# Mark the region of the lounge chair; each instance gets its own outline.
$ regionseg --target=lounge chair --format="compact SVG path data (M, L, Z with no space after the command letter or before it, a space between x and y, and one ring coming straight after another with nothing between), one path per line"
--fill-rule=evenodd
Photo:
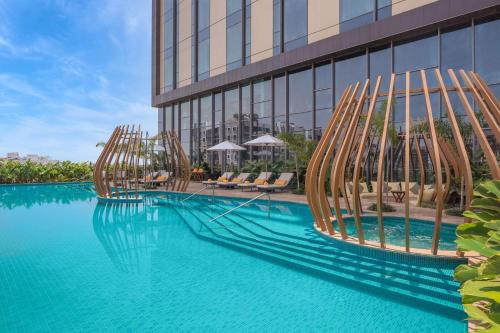
M167 172L163 170L161 170L160 172L159 170L158 176L151 181L150 183L151 183L154 185L162 185L167 183L171 180L172 172Z
M151 174L147 174L144 178L136 180L140 184L150 183L159 176L160 173L158 172L152 172Z
M270 172L262 172L251 184L249 181L245 181L245 182L241 184L237 184L237 185L242 191L245 189L250 189L250 191L257 188L258 185L264 185L264 184L270 177L272 173Z
M217 185L218 182L222 182L225 180L231 180L234 173L235 172L226 172L220 176L217 180L212 180L210 179L206 181L201 182L206 185Z
M364 194L368 194L370 193L367 186L366 182L360 182L359 185L359 192L360 196L363 196ZM349 198L351 198L353 193L353 182L348 182L346 188L346 193Z
M217 184L218 186L224 188L235 188L238 184L242 184L243 183L247 180L250 175L250 173L240 173L238 177L234 177L231 181L225 180L227 181L217 182Z
M279 178L274 181L274 184L269 184L257 185L257 189L260 191L270 191L275 192L276 190L280 190L281 192L285 189L286 189L290 182L293 177L293 173L282 173Z

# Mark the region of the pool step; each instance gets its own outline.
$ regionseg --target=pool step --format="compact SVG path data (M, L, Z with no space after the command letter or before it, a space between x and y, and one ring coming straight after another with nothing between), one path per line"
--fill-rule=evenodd
M199 221L207 221L208 216L216 216L217 212L213 210L209 215L205 209L195 208L189 204L189 209L179 209L184 212L183 219L193 232L199 237L231 248L249 253L255 256L280 261L280 264L318 275L325 279L344 282L352 288L352 281L356 281L358 287L373 293L378 293L385 298L389 292L394 299L403 297L406 301L419 302L425 307L431 306L433 310L445 311L449 315L462 318L463 314L458 295L450 290L419 283L412 280L406 280L397 272L390 271L380 272L372 272L372 267L366 266L366 269L360 269L347 261L339 262L335 256L328 259L320 259L304 253L290 247L277 246L273 243L268 242L264 244L260 241L254 239L242 238L236 235L234 231L224 226L217 228ZM450 276L444 275L443 280L450 280ZM194 216L195 222L188 216Z
M447 283L440 279L419 278L418 276L406 274L400 271L389 270L384 267L371 265L367 264L362 261L354 262L339 258L336 256L328 256L318 251L313 251L287 244L280 243L275 241L263 240L243 234L232 226L228 226L224 225L223 221L214 221L217 226L209 227L221 236L231 241L236 241L243 242L247 245L256 247L262 249L268 248L281 250L287 253L295 259L299 259L329 269L335 268L337 270L346 273L360 274L362 279L375 280L385 279L386 284L394 285L398 287L407 289L411 292L427 293L439 298L457 301L456 294L457 286L452 283ZM204 210L196 210L202 215ZM357 257L361 259L364 257Z
M322 257L328 260L344 261L347 260L349 264L359 261L362 266L371 269L376 269L378 265L383 267L382 273L389 269L397 270L396 273L403 271L404 278L415 279L415 272L419 275L416 281L421 281L422 276L424 280L428 279L431 284L436 283L441 286L450 290L456 291L459 285L448 278L452 274L452 270L448 267L438 267L440 268L422 266L421 264L402 264L401 261L395 262L387 261L387 258L382 259L374 257L365 256L361 256L357 253L350 252L343 249L339 251L340 241L330 241L314 239L310 239L298 236L274 231L266 227L261 223L250 220L240 215L233 213L226 216L220 219L229 229L235 232L242 233L244 237L255 237L259 239L287 245L298 249L298 251L306 251L307 254L312 254L316 257ZM209 216L219 214L222 207L218 209L211 207L212 214L206 214ZM193 206L200 211L205 211L203 206ZM236 219L246 219L242 222ZM213 229L219 229L214 225Z

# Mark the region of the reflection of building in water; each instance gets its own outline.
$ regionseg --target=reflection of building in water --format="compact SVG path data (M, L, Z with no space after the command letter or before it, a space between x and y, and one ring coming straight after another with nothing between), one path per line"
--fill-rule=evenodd
M136 204L110 205L97 204L93 216L93 224L94 232L98 238L111 261L121 272L139 272L150 266L151 256L152 252L157 248L161 226L160 227L158 217L159 211L150 205Z

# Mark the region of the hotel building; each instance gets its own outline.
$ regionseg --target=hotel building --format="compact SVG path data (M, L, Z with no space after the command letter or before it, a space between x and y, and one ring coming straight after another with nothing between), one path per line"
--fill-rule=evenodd
M436 68L473 70L482 76L496 95L500 97L500 0L227 0L153 0L152 49L152 105L158 109L158 130L176 130L193 164L205 162L212 166L218 165L219 155L207 153L207 148L226 139L239 144L266 133L274 135L286 131L300 133L316 141L322 134L336 102L348 84L380 75L384 76L383 89L387 90L390 72L397 73L396 90L404 87L404 72L425 69L429 72ZM422 94L413 94L413 117L425 116L425 102ZM404 121L404 96L395 103L393 121L395 128ZM438 93L432 99L434 117L446 116ZM262 158L256 149L239 155L238 160ZM418 75L412 75L412 79L418 80Z

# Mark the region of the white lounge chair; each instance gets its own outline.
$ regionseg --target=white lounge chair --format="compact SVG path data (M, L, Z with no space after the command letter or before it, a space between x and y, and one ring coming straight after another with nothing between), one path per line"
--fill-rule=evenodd
M242 184L247 180L250 175L250 173L240 173L238 176L233 178L232 180L228 181L217 182L217 184L219 187L226 188L235 188L238 184Z
M231 180L232 176L233 176L234 172L224 172L219 178L215 180L211 180L203 181L202 183L206 185L217 185L218 182L222 182L225 180Z
M293 173L282 173L279 178L275 180L274 184L261 185L257 185L257 189L261 191L270 191L274 192L277 190L284 191L282 190L286 189L294 175Z
M238 187L243 191L244 189L248 189L252 190L257 188L258 185L262 185L270 178L272 173L270 172L262 172L252 183L248 182L243 183L241 184L237 184Z

